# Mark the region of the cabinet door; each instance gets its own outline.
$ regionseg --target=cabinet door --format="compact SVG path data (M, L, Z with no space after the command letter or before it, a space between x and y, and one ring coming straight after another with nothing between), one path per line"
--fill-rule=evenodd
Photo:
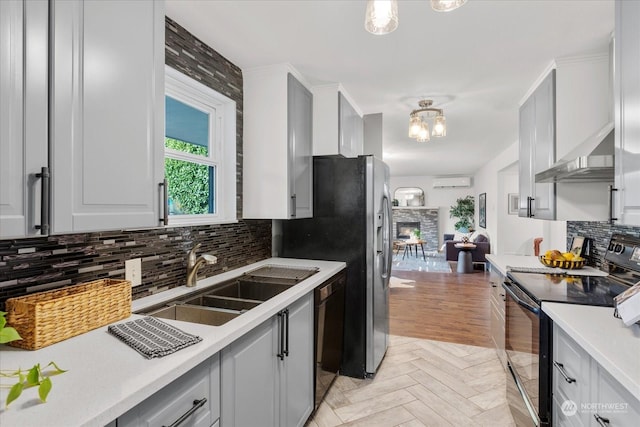
M48 8L46 2L25 2L21 0L0 1L0 238L21 237L40 234L40 230L35 226L41 224L40 212L42 180L36 178L42 167L48 167L47 128L47 100L48 66L47 37Z
M311 92L289 73L288 78L288 118L289 180L290 192L292 208L290 214L291 218L309 218L313 216L312 205L312 142L313 98Z
M637 426L640 419L640 402L633 396L614 378L593 360L594 370L594 381L592 385L593 392L591 401L596 403L601 406L597 408L590 408L595 414L588 415L594 420L596 415L609 420L604 424L611 427L624 426ZM599 426L598 422L592 422L592 426Z
M533 161L532 150L535 140L535 97L531 96L520 108L519 115L519 205L518 214L521 218L530 216L529 198L533 196L532 179Z
M362 154L363 150L363 123L362 118L341 92L339 92L338 97L339 123L339 147L340 153L346 157L356 157Z
M491 302L491 334L497 354L504 367L506 368L505 335L505 310L504 289L502 288L503 276L490 264L490 282L492 287Z
M160 198L159 184L163 177L164 102L164 7L162 2L134 1L53 1L53 39L51 103L53 107L51 145L53 232L57 233L154 226L159 224Z
M640 164L637 153L640 152L640 127L638 123L638 112L640 108L640 27L637 22L640 18L640 2L630 1L616 1L615 47L615 151L615 185L618 190L616 194L615 210L619 223L627 225L640 225Z
M279 388L277 359L278 337L278 322L272 318L231 344L222 351L221 374L221 426L245 427L262 426L266 427L278 425L278 392Z
M144 401L117 419L117 427L155 426L170 425L182 416L195 408L197 402L206 399L199 408L192 412L190 416L184 420L181 426L198 427L210 427L218 418L217 408L220 397L219 382L219 356L215 355L212 359L202 363Z
M303 426L313 409L314 401L314 370L313 339L314 335L313 328L313 293L307 295L288 308L287 325L287 341L288 355L280 362L281 376L281 426Z
M535 174L551 168L555 161L555 70L552 70L549 75L545 78L535 92L535 142L532 148L533 157L532 161L534 166L532 171L531 180L535 199L533 213L533 218L555 220L556 213L555 184L551 183L535 183Z

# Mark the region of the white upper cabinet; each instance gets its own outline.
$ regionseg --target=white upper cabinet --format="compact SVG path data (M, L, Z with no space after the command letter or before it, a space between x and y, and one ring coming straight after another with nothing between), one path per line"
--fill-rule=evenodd
M536 184L535 179L535 174L549 168L555 160L555 70L551 70L520 108L519 119L519 181L520 195L519 216L541 219L555 219L555 184Z
M341 155L345 157L356 157L363 154L363 120L362 115L343 87L337 83L313 87L313 104L314 108L313 127L313 155Z
M554 163L574 159L585 141L612 121L609 53L602 53L561 58L556 59L540 80L540 82L522 105L520 111L520 204L519 215L541 219L594 221L607 220L610 212L608 199L609 195L608 186L612 182L535 182L535 175L550 168ZM583 156L590 153L579 153ZM588 94L589 100L584 102Z
M243 217L249 219L291 219L312 217L312 204L313 200L312 147L313 95L301 75L287 63L271 66L243 70L244 90L243 185Z
M616 191L614 216L619 224L630 225L640 225L640 148L640 127L639 123L640 101L640 27L638 23L640 19L640 2L630 1L616 1L615 50L615 76L614 80L615 108L615 183Z
M52 185L52 226L55 233L78 232L150 226L159 226L160 206L165 202L162 198L164 129L164 3L155 1L56 1L52 3L52 70L50 94L51 118L50 150Z
M47 229L41 229L42 186L48 183L37 175L42 173L42 168L48 168L47 111L48 62L47 39L48 6L46 2L25 2L21 0L0 1L0 238L20 237L47 234Z

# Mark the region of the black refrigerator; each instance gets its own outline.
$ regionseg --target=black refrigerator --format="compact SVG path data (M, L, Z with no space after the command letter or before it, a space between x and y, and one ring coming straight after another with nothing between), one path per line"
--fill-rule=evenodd
M339 156L316 156L313 160L313 218L282 221L282 257L342 261L347 262L347 279L345 295L344 340L341 374L364 379L375 374L388 346L389 314L389 281L392 254L391 241L391 204L389 188L389 168L384 162L372 156L360 156L356 158L346 158Z

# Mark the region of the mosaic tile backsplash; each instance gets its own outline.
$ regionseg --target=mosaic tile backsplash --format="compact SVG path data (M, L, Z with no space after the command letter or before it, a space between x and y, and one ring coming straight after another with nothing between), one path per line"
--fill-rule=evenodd
M4 302L9 298L103 278L124 279L124 261L136 258L142 258L142 285L133 288L133 299L186 284L186 259L188 251L197 243L203 243L197 254L210 253L218 257L218 264L201 266L198 277L207 277L271 257L272 227L270 220L241 220L237 223L206 226L164 228L144 230L99 232L0 241L0 310L4 309ZM243 86L241 69L199 40L170 18L166 18L166 63L184 73L236 101L237 111L237 196L238 218L242 218L242 124Z
M592 239L593 243L591 251L591 255L587 257L587 264L600 268L603 264L605 254L612 234L625 234L637 237L640 237L640 227L625 226L619 225L612 225L607 222L585 221L567 221L567 247L570 247L574 236L583 236Z

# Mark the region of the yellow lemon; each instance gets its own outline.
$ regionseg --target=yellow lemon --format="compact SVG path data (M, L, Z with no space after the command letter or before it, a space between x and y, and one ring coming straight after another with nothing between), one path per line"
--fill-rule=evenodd
M574 260L575 255L573 253L569 252L566 252L561 255L566 259L564 260L570 261Z

